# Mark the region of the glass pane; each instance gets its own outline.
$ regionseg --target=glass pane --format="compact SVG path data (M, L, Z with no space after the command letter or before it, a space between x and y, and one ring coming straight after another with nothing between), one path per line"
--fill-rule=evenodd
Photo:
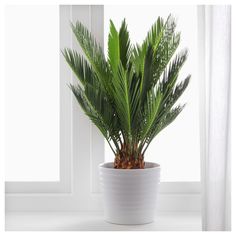
M6 181L59 181L59 25L58 6L6 6L6 35L5 39L6 45Z
M107 52L107 44L109 29L109 21L111 18L118 29L124 17L128 25L128 29L130 33L131 42L136 43L141 43L151 26L159 16L166 18L171 12L177 19L177 30L181 31L181 43L178 49L189 48L189 56L187 61L182 69L179 79L183 79L189 74L193 75L191 81L187 89L184 94L177 103L187 103L185 109L175 121L158 135L151 144L145 156L145 160L159 163L162 168L161 181L200 181L200 159L199 136L199 121L198 98L197 57L197 10L196 6L104 6L105 18L105 37L105 52ZM113 161L114 156L106 143L106 161Z

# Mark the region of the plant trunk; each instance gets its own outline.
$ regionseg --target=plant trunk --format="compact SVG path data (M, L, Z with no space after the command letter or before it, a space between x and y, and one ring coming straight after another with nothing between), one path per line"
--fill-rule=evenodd
M115 156L114 164L114 168L121 169L144 169L145 165L144 159L142 155L139 155L138 158L134 158L134 156L130 156L120 155L123 153L120 153Z

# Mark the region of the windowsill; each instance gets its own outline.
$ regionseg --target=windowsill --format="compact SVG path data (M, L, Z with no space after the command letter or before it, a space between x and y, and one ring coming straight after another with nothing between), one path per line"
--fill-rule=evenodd
M100 212L32 212L7 212L6 215L5 229L8 231L26 231L30 230L35 231L201 231L201 216L199 212L177 212L159 213L156 218L155 222L149 224L141 225L117 225L108 223L103 220L103 214Z

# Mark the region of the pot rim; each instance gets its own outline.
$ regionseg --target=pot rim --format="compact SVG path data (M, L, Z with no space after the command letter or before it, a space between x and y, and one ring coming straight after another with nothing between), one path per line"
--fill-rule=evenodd
M130 172L149 171L156 169L160 169L160 165L154 162L146 162L144 163L150 165L149 167L142 169L119 169L113 168L113 162L104 162L100 164L99 164L98 168L110 170L118 172L128 172L126 171Z

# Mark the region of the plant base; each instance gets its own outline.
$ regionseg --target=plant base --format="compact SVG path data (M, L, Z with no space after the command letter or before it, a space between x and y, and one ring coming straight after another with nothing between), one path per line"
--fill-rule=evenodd
M117 154L114 161L114 168L119 169L143 169L145 168L145 164L143 156L140 156L140 157L136 159L132 158L127 158L123 157L119 154Z

